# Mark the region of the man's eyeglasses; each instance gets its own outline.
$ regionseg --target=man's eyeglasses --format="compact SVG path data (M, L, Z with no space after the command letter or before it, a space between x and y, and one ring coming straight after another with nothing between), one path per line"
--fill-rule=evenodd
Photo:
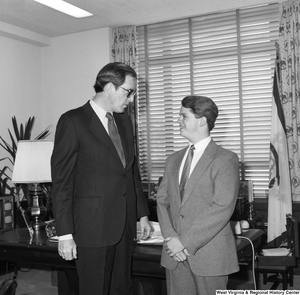
M129 90L124 88L120 86L119 87L124 90L129 94L127 94L127 98L129 98L134 95L136 94L136 90L132 90L132 89Z

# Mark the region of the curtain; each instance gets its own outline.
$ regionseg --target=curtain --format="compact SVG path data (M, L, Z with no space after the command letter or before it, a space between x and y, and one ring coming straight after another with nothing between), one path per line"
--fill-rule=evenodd
M130 66L136 70L136 26L129 26L127 27L116 28L111 32L113 33L112 56L114 62L121 62L126 64ZM133 126L135 142L135 148L138 156L137 135L137 127L136 108L137 110L136 102L136 98L133 104L129 104L127 111L128 114L131 118Z
M300 153L299 149L300 143L300 82L299 78L300 72L300 50L299 46L300 28L299 24L300 22L300 0L289 0L283 2L280 6L281 17L279 31L279 49L280 59L281 81L281 100L286 123L288 147L290 172L292 187L292 197L293 201L300 201Z
M118 62L122 62L126 64L131 66L134 69L136 69L136 27L134 26L130 26L126 27L118 28L113 29L113 35L112 54L114 61Z

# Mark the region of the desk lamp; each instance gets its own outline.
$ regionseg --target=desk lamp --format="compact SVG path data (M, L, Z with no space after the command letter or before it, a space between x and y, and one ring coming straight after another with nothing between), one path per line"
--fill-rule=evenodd
M33 229L37 231L46 226L42 220L46 215L48 213L43 200L44 195L42 187L39 185L42 183L47 183L51 182L51 175L50 160L53 149L53 141L45 140L20 140L18 143L12 178L12 183L28 184L29 194L29 199L27 199L28 205L26 212L32 222Z

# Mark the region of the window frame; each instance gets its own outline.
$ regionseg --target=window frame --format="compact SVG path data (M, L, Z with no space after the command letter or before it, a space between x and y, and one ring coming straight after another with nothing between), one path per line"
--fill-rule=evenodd
M187 141L179 136L179 129L174 117L179 111L181 99L186 95L197 94L211 97L219 107L220 114L216 122L216 128L210 133L216 143L237 153L240 160L240 174L241 180L253 180L254 197L259 198L268 196L269 169L268 164L271 123L271 115L273 75L276 51L275 44L278 39L279 17L279 3L271 3L262 5L198 16L137 27L138 88L137 113L138 128L137 139L139 150L139 158L142 180L150 196L151 189L163 172L165 161L167 156L187 145ZM167 130L165 136L161 131L163 127ZM227 98L223 93L225 88L228 92ZM217 72L218 67L222 68L222 74ZM214 85L218 85L220 91L214 89ZM209 78L209 74L213 79L213 85ZM162 146L158 146L160 142L164 142ZM202 76L201 69L205 69ZM258 72L260 79L256 78ZM180 82L180 77L185 83ZM219 54L223 57L218 59ZM228 82L224 83L227 78Z

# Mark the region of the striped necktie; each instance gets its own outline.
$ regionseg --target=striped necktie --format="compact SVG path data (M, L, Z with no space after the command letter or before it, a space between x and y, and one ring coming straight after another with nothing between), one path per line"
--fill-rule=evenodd
M107 111L106 116L108 119L108 129L109 135L115 147L124 167L126 166L126 162L124 153L120 136L115 124L114 119L111 113Z
M194 145L191 145L183 168L182 173L181 179L179 187L180 191L180 195L181 199L182 200L184 193L184 191L188 181L190 173L190 169L194 153L194 149L195 149Z

